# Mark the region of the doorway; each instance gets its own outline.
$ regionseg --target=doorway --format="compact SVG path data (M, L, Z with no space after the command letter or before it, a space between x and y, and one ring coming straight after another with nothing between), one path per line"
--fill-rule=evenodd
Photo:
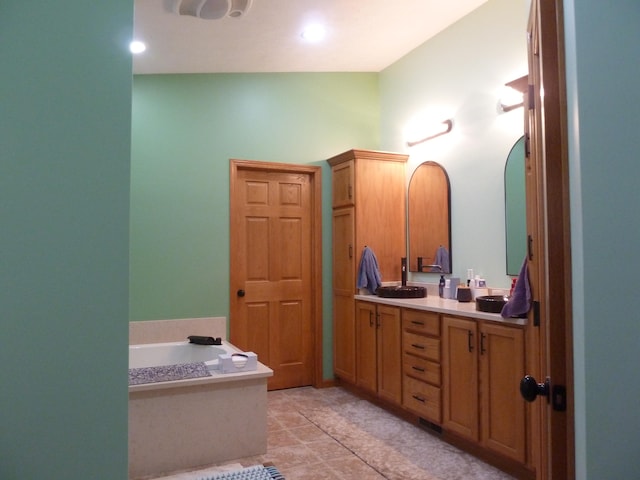
M275 372L268 385L271 390L319 384L322 378L322 328L321 235L321 182L320 167L242 160L230 160L230 341L241 349L256 352L259 360Z

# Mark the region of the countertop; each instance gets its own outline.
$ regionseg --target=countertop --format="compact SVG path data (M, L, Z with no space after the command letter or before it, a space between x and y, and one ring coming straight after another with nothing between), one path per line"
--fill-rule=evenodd
M447 314L491 321L505 324L518 325L523 326L527 324L527 318L504 318L499 314L482 312L475 309L475 301L467 302L461 302L451 299L444 299L437 296L429 295L423 298L385 298L374 295L367 295L357 294L354 298L359 300L388 305Z

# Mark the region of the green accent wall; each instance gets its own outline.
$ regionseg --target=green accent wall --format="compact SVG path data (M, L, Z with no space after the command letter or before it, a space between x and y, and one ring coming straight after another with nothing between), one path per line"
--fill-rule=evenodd
M132 30L132 5L131 0L43 2L2 1L0 12L0 254L0 477L4 480L46 479L127 479L128 246L131 92L131 62L128 45Z
M381 149L409 153L408 176L424 161L436 161L445 168L449 176L451 195L451 247L453 276L465 279L469 268L486 279L488 286L508 288L511 282L506 270L504 167L511 148L523 133L523 109L516 109L506 113L499 110L499 101L504 84L527 73L526 29L528 16L528 1L490 0L380 73L381 109ZM420 114L438 121L454 119L451 133L410 148L406 145L405 130ZM437 283L439 276L435 274L412 274L411 280Z
M640 395L640 369L637 364L640 348L640 326L637 295L640 264L640 217L637 212L640 201L640 163L638 159L640 122L638 81L640 74L640 4L635 0L619 0L614 8L597 0L565 0L565 25L567 72L570 180L574 370L575 374L576 478L587 480L638 478L640 472L638 399Z
M229 162L230 158L317 165L322 167L323 189L323 278L324 371L327 378L332 377L331 282L331 235L330 170L325 159L352 148L378 149L379 115L378 75L374 73L276 73L270 74L135 75L133 87L131 195L131 321L229 315Z

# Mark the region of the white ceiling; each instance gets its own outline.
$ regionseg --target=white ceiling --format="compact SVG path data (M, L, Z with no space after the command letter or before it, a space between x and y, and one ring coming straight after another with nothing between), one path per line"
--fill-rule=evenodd
M165 73L265 72L379 72L488 0L253 0L251 8L242 17L207 20L172 13L173 0L135 0L134 37L147 43L147 51L134 57L133 68L136 74ZM308 44L300 36L303 25L311 21L321 21L326 24L327 38L322 44Z

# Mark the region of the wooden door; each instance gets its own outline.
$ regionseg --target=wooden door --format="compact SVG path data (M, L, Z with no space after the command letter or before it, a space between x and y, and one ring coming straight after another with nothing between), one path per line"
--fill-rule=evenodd
M478 374L477 335L477 321L445 316L442 323L443 329L442 333L443 351L442 361L443 381L443 427L460 435L475 441L479 441Z
M548 378L550 402L545 398L540 399L530 405L532 458L538 480L574 478L574 415L573 392L570 222L566 114L566 82L564 77L563 4L561 0L540 1L532 0L528 27L529 77L529 93L525 102L525 128L528 141L526 151L527 199L527 228L529 239L529 254L528 263L534 306L529 314L527 330L527 372L542 385Z
M525 462L525 442L526 434L525 411L525 400L520 396L518 385L524 374L524 338L523 329L491 323L482 323L480 329L480 369L481 443L488 448L523 463Z
M317 205L319 198L315 168L269 163L232 161L230 211L231 216L230 247L231 256L230 327L230 341L243 350L256 352L259 360L274 370L274 375L269 381L269 389L277 389L309 385L317 381L317 355L315 349L319 341L315 325L322 317L316 317L319 307L320 273L317 258L320 245L317 241L319 227L314 216L319 216Z
M377 305L377 353L378 395L382 398L397 405L401 405L402 401L402 338L401 328L400 309L396 307Z
M356 338L356 385L373 393L377 393L377 374L376 335L377 331L376 322L376 307L373 303L356 301L355 306Z

